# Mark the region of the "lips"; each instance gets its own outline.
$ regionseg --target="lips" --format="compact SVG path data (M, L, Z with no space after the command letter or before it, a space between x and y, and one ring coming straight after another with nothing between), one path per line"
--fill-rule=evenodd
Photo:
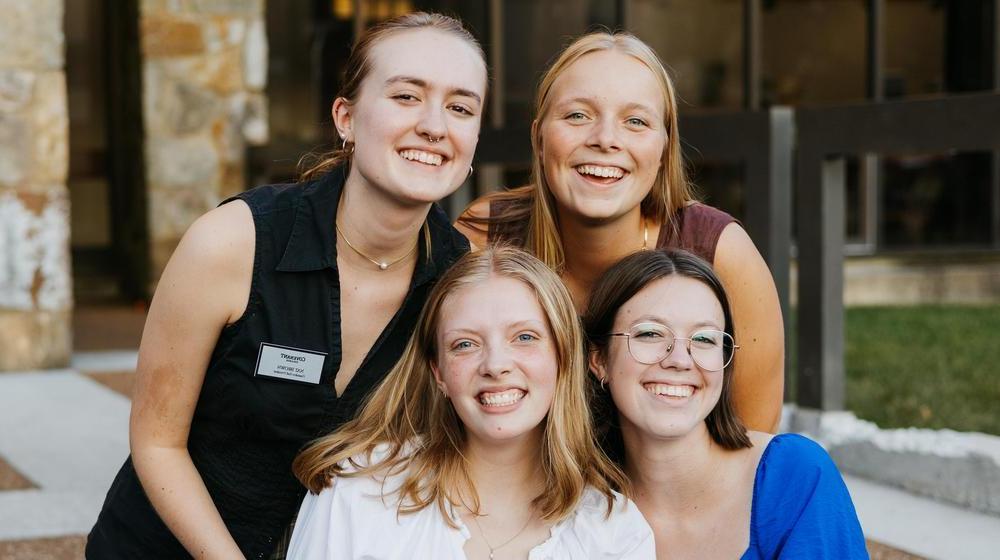
M511 389L488 391L483 391L477 395L477 399L483 407L492 408L499 408L511 406L518 403L526 395L526 391L518 388L511 388Z
M408 161L415 162L436 167L442 165L445 159L441 154L417 149L403 149L398 152L398 155L402 158Z
M692 396L696 389L693 385L680 385L661 383L644 383L643 386L646 391L657 396L663 396L682 399Z
M576 171L582 175L603 179L619 179L625 176L626 172L622 167L604 165L590 164L583 164L575 167Z

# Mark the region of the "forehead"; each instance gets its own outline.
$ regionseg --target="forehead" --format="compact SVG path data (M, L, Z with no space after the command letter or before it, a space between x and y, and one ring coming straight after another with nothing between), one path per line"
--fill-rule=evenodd
M425 81L432 87L446 90L463 89L473 91L484 97L487 77L483 60L475 49L464 40L449 33L434 29L416 29L393 33L373 46L370 54L371 72L365 82L365 86L372 85L381 87L387 79L396 76L407 76Z
M661 112L665 111L665 97L660 84L652 70L635 57L615 50L604 50L592 52L582 56L567 67L555 81L552 88L552 102L582 97L598 102L608 102L622 105L632 103L645 105Z
M440 329L502 327L506 324L519 321L534 320L547 323L545 314L533 289L523 282L513 278L491 275L488 279L455 289L448 294L441 306L439 321Z
M725 319L721 304L715 294L709 286L699 280L678 275L675 275L653 281L638 292L621 307L616 316L616 324L623 327L637 317L648 315L664 318L672 325L681 326L692 325L710 321L723 328Z

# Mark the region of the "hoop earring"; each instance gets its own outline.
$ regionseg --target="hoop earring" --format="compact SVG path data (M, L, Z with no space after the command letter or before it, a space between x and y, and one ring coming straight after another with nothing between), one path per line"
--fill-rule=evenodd
M470 178L474 171L474 169L472 165L470 165L466 180L467 180Z
M599 383L602 390L606 389L607 377L605 376L599 378Z

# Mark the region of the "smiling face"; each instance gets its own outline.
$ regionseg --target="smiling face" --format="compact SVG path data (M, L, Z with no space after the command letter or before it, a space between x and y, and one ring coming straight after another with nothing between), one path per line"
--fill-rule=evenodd
M603 359L595 353L591 357L594 373L605 378L618 412L622 431L643 438L665 439L682 438L694 432L707 430L705 420L719 401L723 386L723 372L703 370L690 356L686 341L677 340L668 354L661 361L648 365L639 362L630 354L626 337L612 337L607 349L607 356ZM620 307L614 319L613 332L625 332L640 324L656 323L666 326L679 337L691 337L693 333L707 329L723 331L726 325L722 306L710 287L698 280L674 274L651 282Z
M584 220L608 220L639 211L640 204L650 191L661 168L667 140L664 96L653 72L636 58L614 50L603 50L586 54L571 64L553 83L548 110L536 124L540 146L543 173L557 204L560 215L571 215Z
M509 441L531 434L539 434L552 403L557 381L558 361L555 343L545 314L533 290L522 281L506 277L491 276L485 280L456 290L447 296L441 307L437 338L437 355L432 367L437 383L451 401L470 438L490 442Z
M365 77L354 103L339 97L334 103L333 114L338 131L344 140L355 145L349 181L360 181L402 204L424 204L442 199L456 190L466 178L477 144L483 103L486 93L486 71L479 53L462 39L435 29L416 29L396 33L382 40L371 49L369 74Z

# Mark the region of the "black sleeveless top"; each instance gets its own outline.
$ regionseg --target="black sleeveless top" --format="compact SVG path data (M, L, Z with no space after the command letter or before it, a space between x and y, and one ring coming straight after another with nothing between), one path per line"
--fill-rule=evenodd
M211 357L192 422L188 444L189 453L226 525L245 556L255 560L268 556L296 514L305 491L291 472L290 464L304 444L331 431L355 415L364 400L399 359L433 283L470 245L452 226L448 218L436 204L426 218L432 246L428 256L425 242L419 242L419 259L404 302L370 350L341 397L337 398L333 382L341 360L340 288L336 257L335 218L345 172L340 168L313 182L259 187L232 198L246 201L252 212L256 234L255 253L250 297L244 316L223 330ZM115 479L87 543L86 558L186 558L190 557L151 507L129 457ZM319 382L267 376L267 357L279 351L308 359Z

